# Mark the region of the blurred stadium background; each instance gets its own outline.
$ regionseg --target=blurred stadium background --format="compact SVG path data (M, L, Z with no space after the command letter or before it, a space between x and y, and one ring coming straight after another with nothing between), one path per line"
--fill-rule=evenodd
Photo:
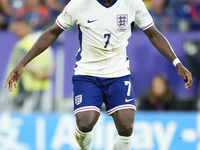
M176 96L175 107L170 110L163 109L150 111L137 109L134 128L135 136L133 150L200 150L200 81L200 0L143 0L153 18L158 29L164 34L171 44L175 52L185 66L192 72L194 81L193 86L188 90L184 90L184 83L177 74L176 69L169 61L157 52L143 32L135 26L133 34L130 39L127 51L131 64L132 79L137 105L138 107L141 102L141 97L149 87L152 79L155 75L162 74L166 76L169 80L169 84ZM10 58L15 45L19 40L17 36L11 31L11 26L16 20L21 19L28 20L34 32L43 31L52 24L59 13L68 0L37 0L39 6L35 7L29 2L32 0L0 0L0 86L0 150L77 150L78 148L73 136L75 121L73 113L73 96L71 79L75 61L75 54L79 47L78 34L77 27L66 30L52 46L53 52L54 71L51 78L52 84L51 95L53 99L41 103L36 100L38 104L25 105L26 109L15 109L16 104L15 100L4 86L8 74ZM116 134L115 128L111 118L106 115L104 106L102 106L102 113L100 119L95 127L95 136L91 150L110 150ZM34 8L31 15L26 8L26 4ZM44 7L47 11L46 13L39 11L40 6ZM52 4L58 6L52 8ZM21 99L25 99L23 93ZM37 105L33 109L32 105ZM27 80L26 84L30 84Z

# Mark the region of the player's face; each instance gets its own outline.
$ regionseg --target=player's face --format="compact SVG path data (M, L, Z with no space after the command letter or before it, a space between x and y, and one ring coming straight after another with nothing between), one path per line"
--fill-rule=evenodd
M110 5L108 4L112 3L113 0L100 0L107 5Z

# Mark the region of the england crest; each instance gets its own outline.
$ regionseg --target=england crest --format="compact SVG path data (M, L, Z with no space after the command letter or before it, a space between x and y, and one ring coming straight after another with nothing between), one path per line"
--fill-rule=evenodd
M118 14L117 17L117 25L121 28L123 28L127 25L128 21L128 14Z
M82 95L77 95L75 98L75 104L78 105L82 102Z

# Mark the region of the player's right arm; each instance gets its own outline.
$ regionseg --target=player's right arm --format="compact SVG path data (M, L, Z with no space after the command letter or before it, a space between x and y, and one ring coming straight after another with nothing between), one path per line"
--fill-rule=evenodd
M20 75L23 73L24 69L25 66L34 58L38 55L40 54L48 48L59 36L63 31L55 22L51 27L44 32L37 40L33 46L30 50L25 56L13 70L10 74L6 81L5 88L6 88L9 83L9 91L11 91L13 90L12 86L14 81L14 85L16 89L17 85L17 83Z

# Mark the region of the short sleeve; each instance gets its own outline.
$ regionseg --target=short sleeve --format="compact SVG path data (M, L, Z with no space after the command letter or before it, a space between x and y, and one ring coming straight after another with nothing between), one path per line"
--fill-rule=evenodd
M154 25L154 24L153 20L146 7L142 0L136 0L136 9L135 22L142 30L146 30L147 29L153 25Z
M71 0L65 7L62 12L58 16L56 20L57 25L64 30L75 25L77 21L77 19L78 13L79 13L77 0Z

